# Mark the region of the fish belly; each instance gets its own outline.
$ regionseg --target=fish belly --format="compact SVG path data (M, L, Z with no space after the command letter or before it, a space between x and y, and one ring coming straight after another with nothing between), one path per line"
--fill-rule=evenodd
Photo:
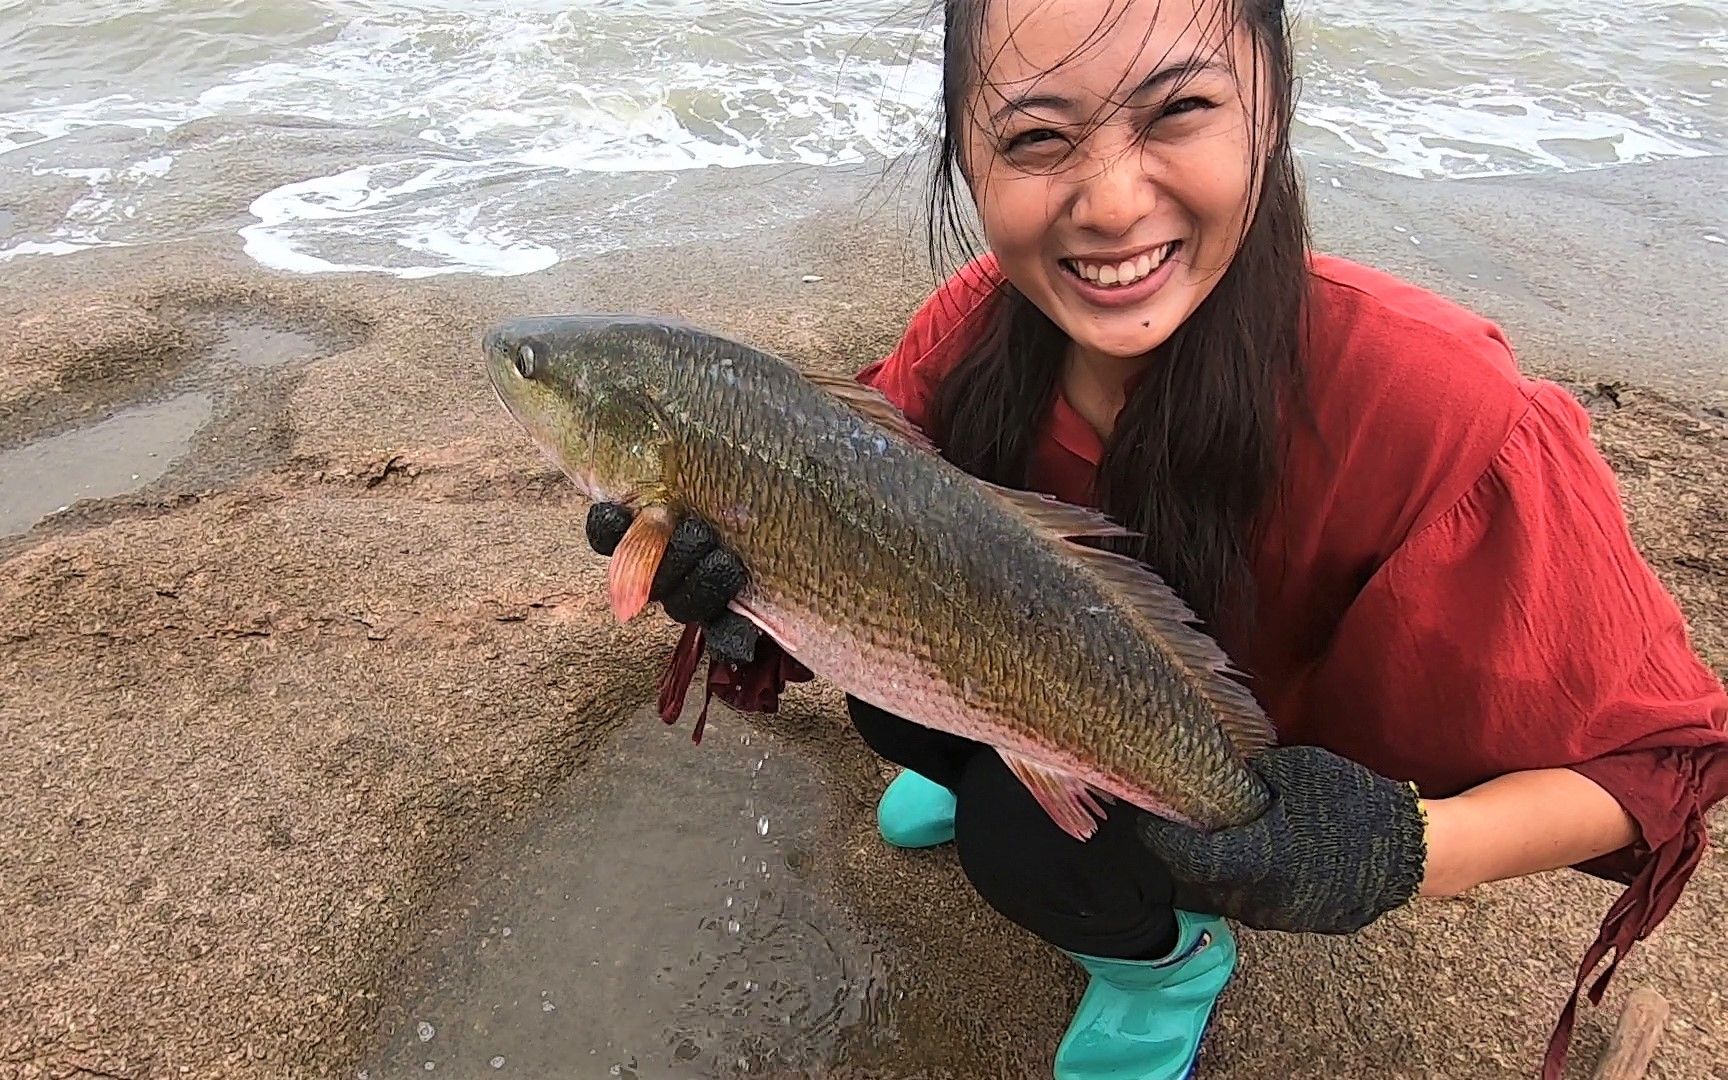
M1148 786L1109 772L1077 752L1022 726L1003 722L932 665L925 665L904 644L840 625L809 610L768 599L758 593L732 604L801 664L856 698L910 722L995 748L1012 765L1020 759L1161 816L1193 825L1196 821Z

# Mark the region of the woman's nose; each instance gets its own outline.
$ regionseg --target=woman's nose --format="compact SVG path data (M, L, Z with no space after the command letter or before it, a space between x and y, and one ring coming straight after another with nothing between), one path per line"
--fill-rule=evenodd
M1076 224L1101 235L1118 236L1130 232L1135 224L1151 212L1157 198L1155 182L1148 169L1140 146L1131 144L1112 148L1080 166L1072 212Z

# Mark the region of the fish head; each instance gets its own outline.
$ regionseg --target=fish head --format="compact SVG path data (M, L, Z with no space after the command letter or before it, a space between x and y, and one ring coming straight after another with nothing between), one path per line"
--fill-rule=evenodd
M502 405L590 499L631 502L660 479L664 450L670 435L660 403L665 393L674 330L667 324L635 317L596 315L522 317L493 327L484 335L483 350L489 379Z

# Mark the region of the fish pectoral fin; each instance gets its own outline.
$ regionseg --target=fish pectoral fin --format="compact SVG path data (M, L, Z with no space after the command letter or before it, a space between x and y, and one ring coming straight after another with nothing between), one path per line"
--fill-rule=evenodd
M1096 820L1107 816L1097 796L1083 780L1034 761L1013 751L997 748L999 754L1013 773L1028 789L1057 825L1078 840L1088 840L1096 831Z
M611 557L608 576L610 605L620 623L628 621L647 604L653 581L676 524L676 516L665 505L650 505L639 510Z

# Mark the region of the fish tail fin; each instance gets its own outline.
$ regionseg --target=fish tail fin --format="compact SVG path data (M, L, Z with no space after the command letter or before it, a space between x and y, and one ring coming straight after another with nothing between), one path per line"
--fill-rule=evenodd
M1083 780L1039 763L1007 749L997 748L998 753L1012 772L1027 788L1056 824L1070 835L1081 841L1089 840L1096 831L1098 821L1108 816L1097 796Z

